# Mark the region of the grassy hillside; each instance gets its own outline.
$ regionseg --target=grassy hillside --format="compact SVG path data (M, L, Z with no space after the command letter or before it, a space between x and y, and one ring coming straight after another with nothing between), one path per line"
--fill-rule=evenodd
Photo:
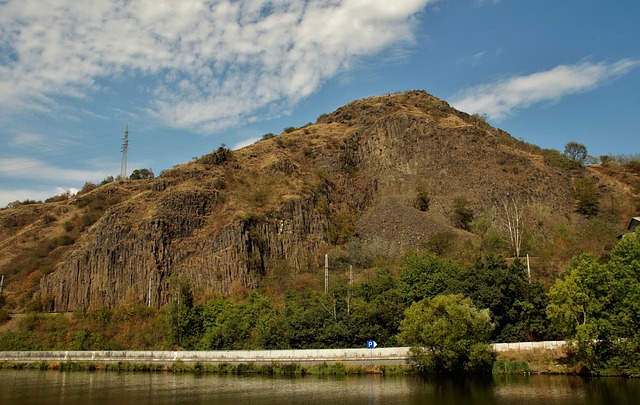
M76 196L61 196L44 203L27 202L0 210L0 272L6 276L2 307L12 312L55 308L76 309L147 303L149 279L153 279L154 308L164 307L175 296L170 279L187 278L198 301L216 297L243 297L256 288L275 298L289 289L322 289L324 254L330 254L332 270L344 279L351 265L358 274L370 274L381 261L390 263L409 250L429 251L441 258L453 258L466 267L479 257L529 255L532 277L548 286L574 256L587 251L605 258L631 217L640 213L640 184L637 160L606 159L606 164L583 166L557 151L537 148L488 125L481 117L464 114L422 91L360 99L303 127L290 129L237 151L220 148L190 162L167 170L155 179L111 182L98 186L89 184ZM398 273L397 266L389 265L391 273Z

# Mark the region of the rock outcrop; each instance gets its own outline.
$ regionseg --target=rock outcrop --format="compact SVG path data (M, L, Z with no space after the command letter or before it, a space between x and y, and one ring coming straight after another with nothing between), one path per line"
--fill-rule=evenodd
M321 271L323 255L330 247L356 237L364 241L382 239L403 249L418 246L443 230L472 239L473 234L453 227L450 219L454 199L464 197L478 213L494 205L499 196L514 195L526 201L543 203L552 210L571 213L573 201L568 192L572 184L569 174L546 164L540 155L514 145L514 139L477 118L458 111L424 92L416 91L357 101L319 118L318 122L235 151L221 148L194 161L169 170L152 181L152 186L108 209L101 219L83 234L53 271L42 278L37 295L58 311L112 306L131 301L161 307L171 300L171 278L186 277L196 293L228 295L241 290L258 288L277 265L293 273ZM425 212L413 207L412 202L420 189L430 195L430 209Z

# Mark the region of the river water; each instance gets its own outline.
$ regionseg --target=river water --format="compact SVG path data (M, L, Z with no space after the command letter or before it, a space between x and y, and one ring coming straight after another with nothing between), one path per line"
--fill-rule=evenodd
M614 378L593 379L563 376L500 376L481 378L424 378L413 376L386 377L377 375L330 377L309 376L288 378L283 377L174 374L163 373L69 372L25 370L0 370L0 404L22 405L27 404L103 405L114 404L122 405L169 404L263 405L272 404L284 405L295 404L392 404L397 405L420 404L471 404L566 405L575 404L606 405L640 404L640 381Z

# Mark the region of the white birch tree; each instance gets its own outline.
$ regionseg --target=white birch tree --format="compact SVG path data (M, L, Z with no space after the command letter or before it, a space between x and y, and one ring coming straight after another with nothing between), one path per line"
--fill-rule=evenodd
M501 227L505 233L513 253L516 257L520 257L521 248L523 239L524 218L523 211L520 201L512 194L507 195L499 198L499 205L497 217Z

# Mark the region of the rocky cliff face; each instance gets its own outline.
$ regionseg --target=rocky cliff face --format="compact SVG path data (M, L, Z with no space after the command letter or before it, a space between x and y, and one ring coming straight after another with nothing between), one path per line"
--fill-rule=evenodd
M60 311L116 305L130 301L162 306L171 300L171 277L186 277L196 292L228 295L240 290L257 288L276 266L295 272L320 270L322 254L332 245L343 243L352 236L365 240L383 239L401 248L416 247L440 231L450 231L466 237L473 236L451 226L452 200L463 196L479 211L493 205L498 196L515 195L528 201L540 201L556 211L570 212L573 202L567 192L572 181L567 174L546 165L540 156L509 145L511 137L421 91L360 100L322 117L316 123L236 151L220 149L193 162L171 169L153 181L152 187L112 207L75 244L54 271L42 278L37 295ZM427 213L411 206L418 190L425 190L432 199Z

